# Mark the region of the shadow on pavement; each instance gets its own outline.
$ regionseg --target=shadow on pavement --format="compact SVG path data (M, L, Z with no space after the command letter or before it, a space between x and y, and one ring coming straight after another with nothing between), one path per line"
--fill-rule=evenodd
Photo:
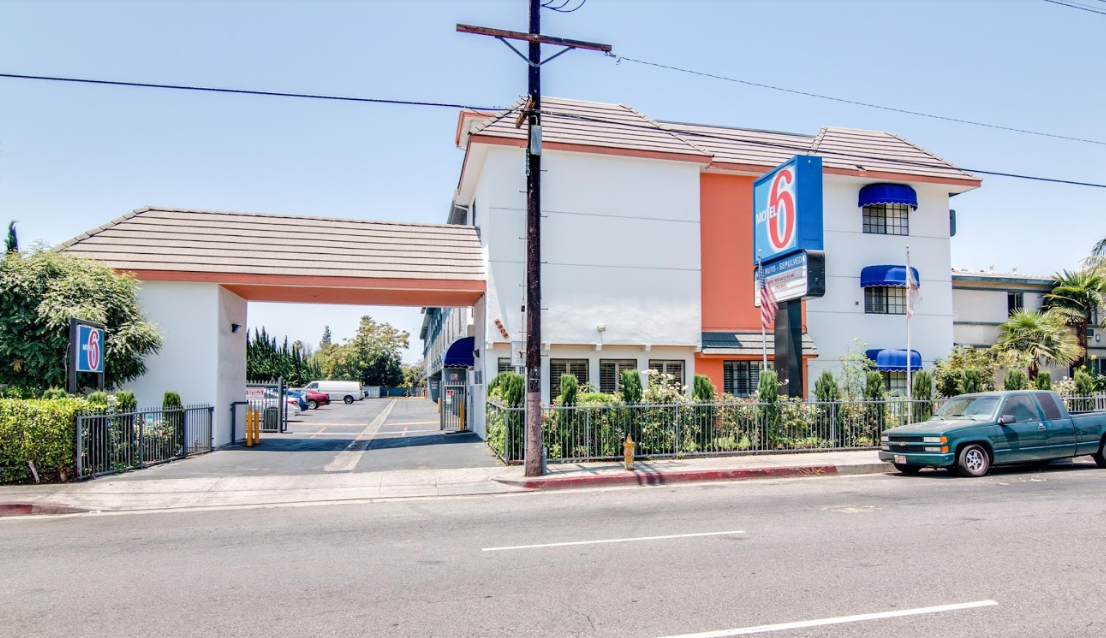
M366 449L370 450L415 447L433 445L466 444L479 443L483 441L474 433L468 432L455 434L436 434L416 436L374 438Z
M991 477L1012 476L1035 474L1046 474L1059 472L1078 471L1099 469L1094 462L1079 462L1068 460L995 467L991 468L987 475ZM953 468L943 469L930 468L913 475L902 474L891 469L890 475L908 479L925 479L938 480L966 478L961 476Z

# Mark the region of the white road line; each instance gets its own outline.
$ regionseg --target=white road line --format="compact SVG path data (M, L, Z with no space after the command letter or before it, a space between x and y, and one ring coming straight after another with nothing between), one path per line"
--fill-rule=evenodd
M394 398L347 446L327 465L323 469L324 473L345 472L350 472L357 466L364 454L371 440L387 419L396 403Z
M481 548L484 552L542 548L614 543L631 542L683 538L729 535L744 534L744 531L729 531L683 534L643 537L581 541L502 547Z
M734 636L783 631L828 625L843 624L900 617L956 611L998 605L997 601L989 600L912 609L891 611L777 624L669 636L663 638L726 638Z

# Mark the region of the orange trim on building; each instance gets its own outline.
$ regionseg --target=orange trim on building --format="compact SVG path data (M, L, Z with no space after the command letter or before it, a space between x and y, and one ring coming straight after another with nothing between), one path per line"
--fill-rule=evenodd
M702 331L760 331L760 311L754 304L754 280L752 224L753 177L704 173L700 177L700 207Z
M162 270L126 270L140 280L154 281L206 282L228 285L240 284L251 285L307 287L325 287L349 289L404 289L485 292L487 283L483 280L461 280L351 277L298 275L278 275Z
M721 355L696 353L694 359L696 375L705 375L709 377L719 393L723 392L725 387L724 374L724 361L761 361L763 357L744 355ZM810 355L803 355L803 395L807 396L809 389L809 361L817 357Z
M541 146L545 150L550 150L630 157L671 161L685 161L703 164L709 164L710 156L699 154L666 152L658 151L650 151L590 145L543 141ZM469 138L472 143L478 143L490 145L525 148L527 143L526 139L496 137L473 134Z

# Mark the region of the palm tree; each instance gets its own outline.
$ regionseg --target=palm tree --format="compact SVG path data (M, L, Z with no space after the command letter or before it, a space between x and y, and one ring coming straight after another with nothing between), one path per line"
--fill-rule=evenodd
M1066 318L1068 324L1074 329L1081 351L1080 355L1074 363L1078 367L1086 355L1088 343L1088 331L1095 310L1106 304L1106 278L1091 269L1072 272L1066 270L1054 276L1053 290L1045 296L1048 306Z
M1015 353L1027 361L1031 378L1035 378L1041 365L1067 366L1081 356L1081 350L1077 339L1071 332L1067 324L1067 317L1055 310L1019 310L1011 314L1007 321L999 327L999 338L995 347L1001 352Z

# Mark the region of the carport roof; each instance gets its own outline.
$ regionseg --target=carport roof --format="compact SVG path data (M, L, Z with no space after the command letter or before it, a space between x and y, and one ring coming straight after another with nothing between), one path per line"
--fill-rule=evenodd
M399 291L464 291L460 305L469 305L485 287L483 256L478 233L472 226L378 221L154 207L146 207L129 213L105 225L89 231L58 247L64 253L100 260L117 270L131 272L141 280L200 281L222 284L249 300L337 303L374 303L408 305L448 305L448 295L402 295ZM335 294L342 289L346 291L376 289L393 291L392 299L367 299L365 295ZM331 289L327 295L306 295L302 288Z

